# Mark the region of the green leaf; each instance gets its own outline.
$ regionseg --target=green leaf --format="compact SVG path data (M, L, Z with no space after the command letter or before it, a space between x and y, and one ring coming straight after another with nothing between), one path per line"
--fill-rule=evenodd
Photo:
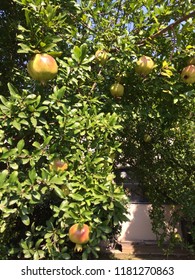
M39 260L39 255L38 251L36 251L33 256L34 261L35 260Z
M19 153L21 153L23 148L25 144L24 140L22 138L17 144L17 148Z
M37 125L37 119L33 117L30 118L30 119L33 126L36 127Z
M62 178L58 177L55 175L52 179L51 177L50 184L55 184L60 185L64 183L64 180Z
M10 113L10 108L9 108L6 106L4 106L0 104L0 109L2 112L4 114L8 116Z
M69 204L67 200L63 200L59 207L61 211L62 210L64 210L62 209L67 210Z
M20 46L20 50L19 48L17 52L20 53L27 53L32 52L31 48L27 45L23 43L19 43L18 45Z
M49 44L48 44L44 47L41 49L45 52L48 52L49 51L53 48L57 46L57 44L55 43L51 43Z
M2 154L0 158L2 159L6 159L13 155L16 155L17 151L17 148L12 148L14 149L9 150L6 152Z
M26 241L22 241L21 240L20 245L23 249L28 250L28 245Z
M42 238L38 240L37 241L35 244L35 249L38 249L40 245L43 240L43 238Z
M37 97L36 94L30 94L26 97L27 101L28 99L33 100L33 102L37 101L34 99Z
M83 44L82 44L80 48L81 52L81 56L80 59L81 63L85 58L87 53L87 44L85 43Z
M36 202L41 200L41 194L38 192L33 191L32 193L32 197L33 203L35 203L33 202L38 203ZM35 188L36 188L35 184L34 187Z
M8 174L8 170L3 170L2 172L1 170L0 177L0 185L2 186Z
M32 184L34 184L35 180L37 176L35 168L34 168L28 172L28 175Z
M18 164L16 163L10 163L10 167L15 170L19 169L18 168Z
M40 143L39 143L36 141L32 143L32 146L36 147L37 149L41 149L41 147Z
M77 46L75 46L72 51L72 58L78 62L79 64L81 61L81 57L82 53L81 49Z
M22 119L23 118L27 118L27 116L24 112L20 112L18 115L18 117Z
M88 251L86 249L82 254L82 260L87 260L89 255Z
M30 220L29 216L28 216L25 214L21 216L21 219L24 225L28 226L30 224Z
M61 99L64 95L66 88L65 86L62 86L60 89L54 92L55 96L57 99Z
M54 136L49 136L45 138L44 141L44 146L48 145L51 140L53 137Z
M47 111L48 109L48 107L46 106L41 106L36 109L38 112Z
M83 201L84 200L84 196L79 195L81 194L74 193L72 194L68 195L74 199L74 200L79 201Z
M24 124L25 125L28 127L29 127L29 122L26 120L22 119L20 122L20 124Z
M21 129L21 124L16 120L15 119L12 123L13 127L14 127L18 130L20 131Z
M30 259L31 258L31 254L30 250L23 250L24 255L25 259Z
M4 96L0 95L0 99L3 104L7 107L10 108L8 106L8 102L9 102Z
M37 133L45 138L45 132L41 129L42 128L36 127L36 133Z
M85 217L90 221L92 219L93 213L94 212L88 211L83 211L82 214L83 217Z
M10 94L13 98L17 100L21 99L21 95L20 97L18 90L10 83L8 83L8 87Z
M54 189L55 192L59 198L64 199L65 197L65 195L63 191L59 188L55 186Z
M104 233L108 233L107 234L112 232L112 228L108 227L110 226L105 225L101 225L97 228L101 229Z
M9 183L16 183L18 180L18 171L13 171L10 175L9 179Z
M25 9L25 17L27 26L30 26L31 24L30 18L29 15L30 11L27 9ZM22 31L23 29L23 33L26 29L21 26L20 30Z
M42 167L41 174L42 179L47 181L49 173L48 170L47 170L43 168Z
M86 58L82 61L82 65L88 64L92 62L95 58L94 54L93 56L88 57L90 58Z
M23 205L21 209L21 213L24 215L28 214L28 209L27 205Z
M70 260L71 256L67 253L64 253L63 256L63 260Z
M102 156L101 158L99 157L98 157L93 160L93 164L97 164L105 160Z
M45 239L47 239L51 237L52 237L53 233L54 232L47 232L44 236Z
M24 165L28 163L30 160L30 158L24 158L23 157L22 162Z

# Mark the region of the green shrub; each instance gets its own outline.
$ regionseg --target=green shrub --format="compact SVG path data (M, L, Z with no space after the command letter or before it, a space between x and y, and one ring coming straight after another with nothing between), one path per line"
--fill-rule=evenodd
M75 95L75 103L70 105L63 87L50 93L49 85L44 88L45 95L39 92L33 93L26 91L19 92L9 83L10 96L7 100L1 95L0 115L1 119L0 129L1 135L0 150L1 154L0 197L0 207L1 211L0 222L0 234L1 246L7 248L1 257L11 258L50 259L69 259L74 257L73 244L69 241L68 230L75 223L87 223L91 229L90 240L88 244L84 245L82 257L86 258L92 253L96 258L100 242L107 239L111 234L116 234L124 218L125 208L123 205L124 195L122 188L115 185L113 181L114 177L112 172L113 162L113 155L119 148L119 144L115 139L117 131L121 128L117 123L117 114L98 112L97 108L99 103L94 97ZM67 165L67 169L63 171L56 171L49 167L56 158L63 160Z

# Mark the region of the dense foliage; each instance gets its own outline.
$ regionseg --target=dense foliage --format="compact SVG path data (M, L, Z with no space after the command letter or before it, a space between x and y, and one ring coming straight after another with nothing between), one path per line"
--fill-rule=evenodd
M175 225L183 220L187 226L187 231L191 238L191 250L195 239L195 196L194 173L194 84L187 84L181 78L181 71L188 64L188 60L195 55L194 38L194 13L192 1L155 1L151 0L135 1L122 0L114 1L11 0L1 2L0 13L2 38L0 48L1 71L0 138L0 211L0 258L56 259L85 258L97 257L101 241L111 238L119 232L121 223L125 220L126 202L123 189L114 183L114 170L119 164L129 166L153 206L151 213L154 231L162 242L169 239L172 245L182 240L175 233ZM26 69L27 62L36 53L47 53L54 56L60 68L57 77L43 85L30 77ZM84 245L82 253L74 253L74 245L68 238L69 228L76 223L90 225L90 241ZM156 65L148 75L141 75L135 71L136 61L143 55L151 57ZM124 86L124 95L120 98L113 97L110 92L110 88L116 81ZM108 54L108 58L103 64L94 57L97 50L105 50ZM172 215L168 225L164 218L164 206L167 202L171 205ZM66 164L64 170L54 170L51 165L55 159L59 159Z

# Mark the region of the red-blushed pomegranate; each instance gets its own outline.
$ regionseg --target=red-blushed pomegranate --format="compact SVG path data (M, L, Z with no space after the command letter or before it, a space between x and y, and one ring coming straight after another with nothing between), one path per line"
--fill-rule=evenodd
M27 69L29 74L33 79L41 82L44 83L49 80L55 78L58 72L58 66L55 59L50 55L46 54L36 54L28 63L27 65Z
M62 171L67 170L68 166L69 165L65 162L59 159L55 159L51 165L50 163L50 170L58 171Z
M72 225L69 230L69 238L72 242L76 244L74 251L81 252L82 250L82 244L86 244L89 240L90 229L88 225L84 224L82 225L78 223L73 225Z

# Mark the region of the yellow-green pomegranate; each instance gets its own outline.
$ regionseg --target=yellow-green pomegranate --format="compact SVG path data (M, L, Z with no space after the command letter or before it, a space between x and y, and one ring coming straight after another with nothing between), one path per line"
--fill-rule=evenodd
M55 78L58 72L58 66L55 59L51 56L47 54L37 54L28 62L27 66L27 70L29 74L33 79L41 82L44 83L47 81L52 79Z

